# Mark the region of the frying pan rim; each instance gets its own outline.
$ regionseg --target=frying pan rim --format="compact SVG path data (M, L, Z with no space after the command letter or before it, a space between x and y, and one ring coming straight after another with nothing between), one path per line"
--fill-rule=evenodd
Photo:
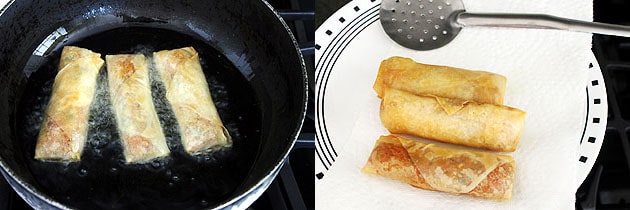
M10 183L9 179L17 183L22 188L32 195L36 197L41 200L45 201L52 206L59 209L65 209L67 210L72 209L43 194L38 191L34 191L33 186L30 184L25 182L17 176L11 171L5 170L8 168L5 163L3 158L0 156L0 165L2 172L3 177ZM9 184L13 190L15 190L18 195L27 203L32 207L34 206L29 199L26 199L22 193L21 194L17 188L13 185ZM6 174L10 177L6 177L5 175Z
M289 27L284 20L275 9L265 0L259 0L264 3L267 7L275 16L277 20L279 20L292 41L300 61L301 70L303 82L303 92L302 109L299 117L298 124L297 128L291 134L292 138L291 142L288 148L284 151L280 162L276 164L274 168L270 171L261 179L254 185L246 191L238 196L225 203L214 208L215 209L222 209L235 203L241 200L251 194L255 190L265 190L271 182L261 189L256 189L259 187L267 180L274 178L277 173L284 164L288 155L294 146L303 125L307 110L306 109L308 105L308 81L306 67L305 62L297 41ZM252 205L250 203L244 206Z
M0 155L0 170L2 170L2 175L5 180L9 183L12 181L18 184L22 188L28 192L28 194L32 195L38 199L46 202L53 207L60 209L71 209L58 202L50 197L45 195L41 192L35 189L33 185L27 183L22 179L9 167L4 158ZM20 197L22 199L31 206L34 206L29 199L26 199L23 194L19 192L19 190L15 188L17 187L10 184L9 185ZM0 16L3 16L8 9L12 6L15 0L9 0L6 5L0 9Z
M305 62L297 41L289 27L284 20L279 14L276 9L265 0L260 0L269 10L283 26L285 31L289 36L299 59L303 91L302 92L302 104L298 120L294 122L299 124L291 134L292 140L281 156L281 161L276 164L267 174L247 190L239 195L220 205L212 208L217 209L222 209L237 203L240 203L239 207L246 207L251 205L256 199L244 200L256 192L266 190L271 183L269 180L273 179L278 174L279 170L283 167L287 157L294 146L303 125L306 115L308 103L308 77ZM9 167L4 158L0 155L0 169L4 178L8 181L10 179L19 185L31 195L34 196L52 206L61 209L72 209L60 203L56 200L40 191L36 190L34 186L26 182ZM15 0L9 0L6 5L0 9L0 16L4 15L7 9L12 6ZM32 206L31 201L27 199L17 190L15 186L10 185L13 190L24 200Z

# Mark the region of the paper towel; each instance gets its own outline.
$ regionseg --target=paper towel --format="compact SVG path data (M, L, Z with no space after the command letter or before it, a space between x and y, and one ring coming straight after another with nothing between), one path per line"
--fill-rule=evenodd
M585 89L587 73L586 68L591 46L591 34L550 30L524 29L466 28L447 46L431 51L412 51L399 46L389 39L377 21L364 30L346 47L337 60L326 85L325 105L328 132L339 155L322 180L316 180L316 208L324 209L574 209L577 151L585 118ZM418 189L401 182L378 176L364 174L359 171L365 163L377 138L389 134L380 122L378 114L380 101L372 89L380 61L394 55L410 57L419 62L495 72L508 77L505 104L528 112L522 136L516 152L510 153L516 161L516 175L512 201L498 201ZM579 0L533 1L505 0L470 0L464 2L468 12L541 13L582 20L592 21L592 2ZM458 146L436 143L452 147Z

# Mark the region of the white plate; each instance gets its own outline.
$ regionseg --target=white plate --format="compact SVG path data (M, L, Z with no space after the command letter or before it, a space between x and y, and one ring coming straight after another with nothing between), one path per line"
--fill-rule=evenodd
M347 150L348 139L358 135L353 130L357 125L366 122L357 122L366 119L365 114L362 110L365 105L379 102L371 88L380 59L369 69L365 69L363 63L375 63L368 58L384 56L384 51L406 53L407 51L390 40L381 30L378 13L380 1L373 0L351 1L338 11L319 27L316 33L316 131L316 168L315 175L318 182L327 178L326 176ZM591 52L589 60L585 60L576 71L588 71L588 79L585 92L576 93L584 97L581 103L569 105L578 107L581 125L579 129L573 129L572 136L578 136L573 141L579 152L575 156L575 163L577 167L575 189L579 187L591 169L598 155L604 136L607 118L607 99L605 86L599 66ZM522 103L508 94L517 95L523 93L519 90L519 85L528 84L527 82L519 82L518 78L508 77L508 90L506 96L506 105ZM430 54L424 53L423 56L429 56L428 60L437 62L436 64L456 66L460 63L451 64L447 59L430 57ZM374 127L384 135L388 134L384 128L378 128L380 122L375 122ZM460 36L474 36L467 33L463 30ZM371 145L376 139L364 139ZM458 37L449 45L456 45ZM419 57L416 53L407 57Z

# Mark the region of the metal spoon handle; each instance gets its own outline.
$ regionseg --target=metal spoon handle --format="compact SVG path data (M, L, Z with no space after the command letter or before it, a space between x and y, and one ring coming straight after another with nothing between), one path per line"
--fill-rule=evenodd
M461 12L455 15L454 21L461 26L473 26L496 27L521 28L550 29L566 30L571 31L610 35L630 37L630 26L618 25L602 23L582 21L541 14L513 14L491 13L475 13Z

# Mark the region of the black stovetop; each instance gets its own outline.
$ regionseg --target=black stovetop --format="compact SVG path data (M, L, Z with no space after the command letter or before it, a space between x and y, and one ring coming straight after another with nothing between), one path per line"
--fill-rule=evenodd
M606 209L630 209L630 144L629 140L630 130L630 38L625 38L601 35L594 35L592 49L600 65L606 85L609 106L608 113L607 127L603 144L598 157L593 168L588 176L576 193L576 209ZM630 12L630 2L621 0L594 0L594 17L595 21L615 24L630 25Z
M606 84L609 105L608 124L604 141L598 158L590 174L576 193L576 209L630 209L630 63L630 38L623 38L599 35L595 35L593 39L593 51L601 67ZM314 209L314 153L314 126L311 103L309 107L309 116L306 120L299 140L282 170L268 189L249 209ZM278 10L286 15L288 24L296 35L301 46L305 48L312 47L314 40L314 25L319 25L329 16L340 7L344 5L348 0L285 0L270 0L269 2ZM630 1L618 0L594 0L594 14L595 21L601 22L630 25L630 5ZM5 181L0 178L0 209L32 209L20 199ZM314 58L312 51L305 51L305 61L309 70L309 76L313 74ZM317 15L313 18L312 13L316 9ZM310 91L310 97L315 96Z

